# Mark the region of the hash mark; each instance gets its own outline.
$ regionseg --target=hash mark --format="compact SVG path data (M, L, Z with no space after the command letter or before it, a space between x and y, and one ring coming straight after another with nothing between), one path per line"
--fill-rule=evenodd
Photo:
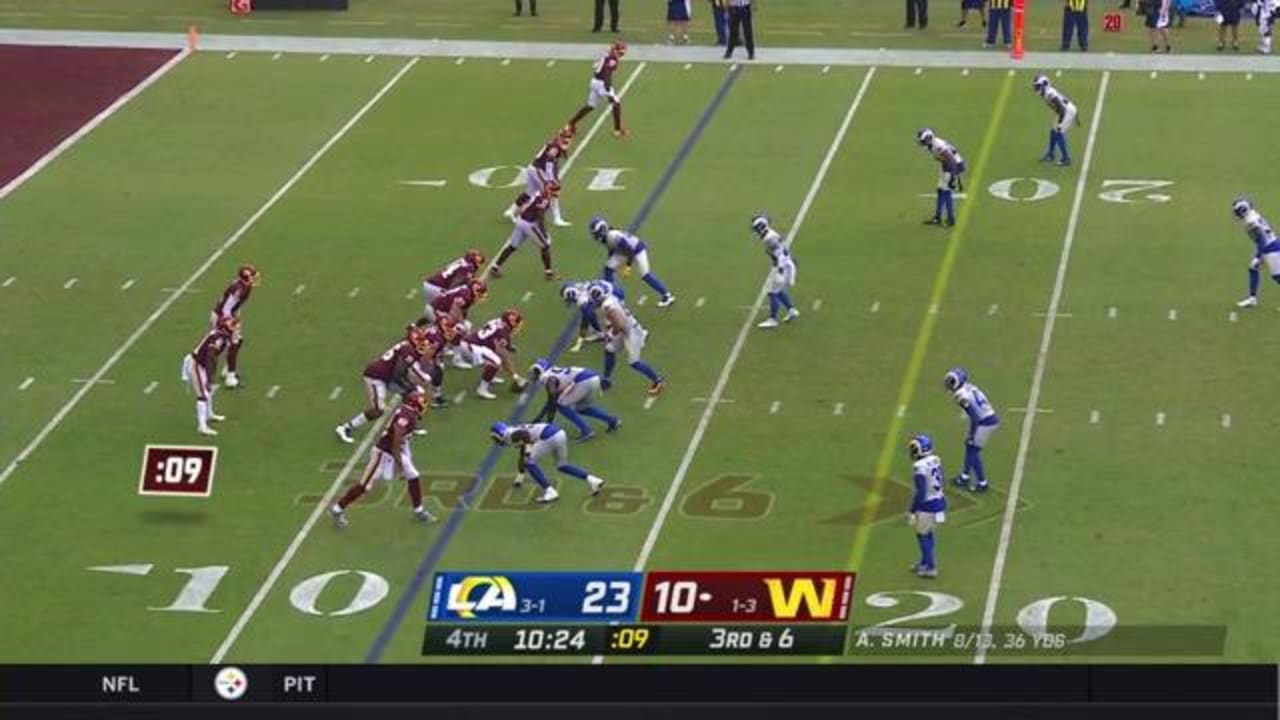
M769 410L769 414L776 414L779 410L781 406L781 402L776 400L771 403Z
M939 309L937 303L932 303L928 310L928 314L933 315L937 315Z
M511 58L504 58L502 62L500 64L503 66L509 66L511 62Z
M896 416L900 418L904 417L908 407L904 404L900 404L897 409Z
M824 74L828 74L830 71L831 67L832 66L828 65L823 67L822 72Z
M411 288L406 294L405 299L410 300L414 299L416 297L417 293L415 289Z
M812 306L813 311L817 311L821 309L823 305L823 300L820 298L818 298L813 301Z
M329 400L332 401L336 400L341 394L343 390L342 386L336 386L329 394Z
M843 415L845 407L845 402L836 402L833 407L833 415Z
M72 277L65 282L63 286L64 289L70 289L75 286L78 282L78 277Z
M10 276L3 282L2 286L7 288L13 284L17 280L16 276Z
M325 62L330 58L330 54L323 54L319 59L320 62Z
M1115 319L1118 315L1118 308L1115 306L1109 306L1107 315L1109 319Z
M1177 309L1170 309L1168 315L1168 319L1172 321L1177 319Z
M637 301L637 305L645 305L647 300L648 295L642 295Z
M233 59L239 54L235 51L231 51L225 56L227 60Z
M282 57L282 53L281 52L277 52L275 53L274 53L271 59L272 61L276 61L280 59Z
M358 296L361 290L359 287L355 287L347 294L348 298L353 299Z
M1095 409L1090 411L1089 423L1094 425L1099 424L1101 415L1099 411Z
M464 400L468 391L462 390L455 395L452 400L454 404L461 404Z
M304 292L306 288L306 284L299 284L295 289L293 293L294 296L299 296Z
M34 383L35 379L34 377L27 377L18 387L18 391L24 391Z
M1238 313L1232 310L1229 314L1229 321L1234 323L1238 321Z
M521 302L525 303L529 302L532 298L534 294L533 291L527 291L522 295Z
M779 73L783 70L785 66L783 65L777 65L775 68L775 73Z
M1252 80L1253 78L1253 73L1249 72L1251 73L1246 73L1245 78L1247 80Z
M1063 73L1062 69L1058 69L1055 73L1055 77L1059 77L1058 78L1062 77Z
M1204 72L1199 72L1197 76L1198 80L1204 80L1206 76Z
M706 297L701 296L696 299L695 304L695 308L699 308L703 307L706 301Z
M999 304L993 304L989 306L987 313L988 316L993 316L998 313L999 308Z
M1232 419L1230 414L1223 414L1221 417L1221 425L1223 429L1230 429L1232 424Z
M553 58L552 60L548 60L546 67L553 67L556 63L556 62Z
M871 304L870 310L871 313L878 313L881 307L881 303L878 299Z
M1158 426L1163 426L1165 423L1166 416L1164 412L1157 412L1155 416L1155 424Z
M151 381L148 385L143 388L143 394L149 395L153 393L158 386L158 381Z
M365 57L364 62L367 63L371 63L374 59L375 55L369 55Z
M966 76L967 77L970 73L969 69L965 67L962 71L962 76Z
M923 68L920 67L916 67L914 71L915 76L916 75L921 75L923 72Z
M643 406L646 410L650 409L656 401L656 397L650 396L645 399Z
M279 385L273 385L267 390L266 397L269 399L274 399L282 387Z
M126 291L130 289L135 283L135 279L129 277L120 287L120 291Z
M686 63L683 67L684 70L690 70L692 67L692 63Z
M1158 72L1156 71L1151 71L1150 74L1150 78L1155 80L1158 76Z

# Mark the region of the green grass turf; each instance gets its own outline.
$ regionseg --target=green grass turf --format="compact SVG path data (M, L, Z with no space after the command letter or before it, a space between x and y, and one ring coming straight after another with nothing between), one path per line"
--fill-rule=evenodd
M10 27L71 28L181 32L195 22L204 32L375 37L426 37L530 41L589 42L600 38L590 33L591 7L575 0L541 0L539 18L512 17L512 3L504 0L352 0L348 13L258 12L245 19L228 14L225 3L197 0L0 0L0 24ZM930 27L925 31L903 30L903 3L899 0L771 0L757 4L757 37L762 46L854 47L977 49L986 36L972 13L968 27L957 28L959 2L931 2ZM1146 52L1150 46L1140 17L1125 11L1126 29L1120 33L1102 33L1102 15L1119 4L1111 0L1095 0L1091 5L1091 49L1098 52ZM667 34L664 3L623 2L621 31L626 40L638 43L665 42ZM1028 3L1027 44L1028 50L1058 50L1061 34L1061 3ZM1210 19L1193 18L1172 34L1178 52L1212 52L1216 43L1216 27ZM710 44L715 41L708 2L696 0L691 31L693 43ZM1257 34L1251 25L1242 26L1245 51L1251 50Z
M479 167L522 162L579 101L586 63L423 61L135 346L0 490L0 543L15 592L3 594L4 661L208 661L351 452L329 430L361 405L360 369L418 310L417 277L470 245L494 252L509 228L498 216L512 191L473 187L465 178ZM853 625L883 622L925 608L924 596L871 594L929 591L959 598L960 610L915 624L975 626L981 619L1026 397L1075 187L1100 74L1068 72L1057 82L1081 103L1083 127L1072 133L1075 168L1038 165L1049 117L1020 74L878 69L797 241L799 322L773 334L752 330L700 447L647 568L841 568L853 552L880 453L893 452L860 566ZM1239 127L1276 118L1259 94L1271 78L1113 74L1085 195L1059 322L1035 428L995 621L1004 628L1034 599L1080 596L1106 603L1124 625L1229 625L1226 660L1275 660L1275 625L1265 606L1277 582L1261 570L1269 544L1265 514L1276 494L1263 463L1267 417L1257 384L1272 349L1269 307L1228 320L1229 303L1243 293L1248 247L1225 208L1244 189L1265 205L1276 184L1249 146L1195 142L1206 127ZM190 59L3 204L4 232L32 241L0 247L0 264L20 277L0 306L7 353L0 374L12 418L3 435L6 463L127 334L402 64L335 57L326 63L243 53ZM532 508L529 489L506 494L509 456L439 563L442 569L631 569L736 335L766 269L746 222L760 208L788 228L866 70L748 69L740 78L642 230L657 269L682 299L672 309L636 308L652 332L646 356L672 380L667 394L645 411L642 380L624 367L605 404L628 420L622 434L572 449L574 459L610 479L606 503L569 480L557 507ZM340 534L321 519L228 656L239 661L360 661L441 527L410 524L399 484L352 507L352 528ZM555 234L558 266L567 276L594 273L601 259L583 226L595 211L629 222L724 79L723 67L646 66L625 102L632 140L597 136L570 171L564 208L576 227ZM246 310L245 390L217 396L226 414L214 498L204 501L137 497L137 462L145 442L193 442L191 398L176 383L178 360L203 330L210 301L241 260L256 261L266 278ZM904 391L911 397L901 430L931 430L949 470L961 459L963 425L939 384L942 372L960 362L990 394L1005 420L986 457L996 490L976 499L956 490L939 545L944 576L931 584L907 574L915 543L899 516L907 500L903 437L885 437ZM434 485L433 510L474 472L488 448L485 427L509 412L513 396L433 413L415 454ZM566 317L531 253L521 250L477 318L517 305L529 319L520 343L522 364L548 348ZM937 171L911 137L925 123L960 145L974 168L963 235L922 226ZM348 568L385 576L391 593L369 610L346 617L305 616L290 605L290 590L307 577ZM161 612L188 579L176 568L230 567L202 613ZM1119 205L1097 199L1104 179L1173 179L1171 203ZM986 192L992 181L1042 177L1061 189L1046 201L1011 203ZM416 660L426 599L421 593L383 659ZM958 249L928 342L918 340L948 241ZM592 167L625 167L622 192L587 192ZM329 587L317 606L328 613L348 603L359 581L346 574ZM154 562L146 578L89 572L86 566ZM1079 624L1081 611L1064 602L1050 616L1055 628ZM65 338L75 328L76 353L35 353ZM470 389L475 373L450 371L448 390ZM1216 104L1182 115L1214 83ZM402 187L401 179L439 179L445 188ZM597 365L596 346L567 361ZM921 347L919 378L906 372L915 347ZM1011 93L1001 115L992 116L1007 82ZM648 290L628 279L632 301Z

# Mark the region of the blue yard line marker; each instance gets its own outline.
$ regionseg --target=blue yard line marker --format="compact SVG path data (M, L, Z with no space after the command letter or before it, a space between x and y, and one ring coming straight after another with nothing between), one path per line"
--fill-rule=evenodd
M496 444L488 451L467 490L450 511L441 531L424 556L414 575L401 595L391 615L378 633L365 658L365 663L377 663L412 607L416 597L437 566L441 557L455 534L473 501L485 484L504 449ZM629 232L637 233L644 224L737 80L741 70L735 69L729 72L699 119L628 227ZM566 348L578 326L578 314L574 312L546 357L553 363ZM531 389L522 395L505 422L512 423L520 421L535 394Z

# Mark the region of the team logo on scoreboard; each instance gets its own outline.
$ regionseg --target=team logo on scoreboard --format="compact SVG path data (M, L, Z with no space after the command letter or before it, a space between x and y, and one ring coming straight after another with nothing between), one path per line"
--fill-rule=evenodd
M479 614L494 612L512 612L516 610L518 598L514 585L507 577L499 575L488 576L474 575L449 583L446 608L462 619L474 619Z

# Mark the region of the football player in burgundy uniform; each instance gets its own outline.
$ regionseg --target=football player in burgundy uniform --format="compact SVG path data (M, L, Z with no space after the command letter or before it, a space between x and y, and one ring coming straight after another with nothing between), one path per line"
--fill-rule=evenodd
M329 508L329 513L339 527L345 527L348 523L345 513L346 508L374 486L379 479L391 481L397 473L405 479L413 507L414 518L423 522L431 522L436 518L424 508L420 474L412 461L411 440L426 409L427 401L425 392L417 388L407 394L370 452L370 459L361 480L353 485L340 499Z
M222 318L233 316L239 319L239 312L249 298L253 289L260 282L260 272L251 264L245 264L239 268L236 279L224 290L211 312L209 328L211 332ZM237 388L240 384L238 373L238 357L243 341L238 325L227 354L227 364L224 369L225 385L229 388Z
M354 442L352 432L363 425L382 416L386 407L386 398L388 387L401 382L408 370L419 358L432 352L425 329L415 325L408 328L406 337L369 362L364 369L362 379L366 388L369 402L366 409L335 428L335 432L341 440L347 443Z
M450 317L460 325L464 324L471 308L477 303L483 301L487 296L487 284L481 279L471 279L466 283L448 290L438 296L427 305L423 318L427 321L421 324L429 324L444 316Z
M423 292L426 304L423 315L429 315L433 312L431 306L435 299L449 290L465 285L469 285L471 281L484 265L486 258L482 252L475 249L470 249L462 256L452 261L431 275L423 279Z
M496 377L500 370L504 370L512 378L514 390L518 392L524 389L526 382L515 370L514 359L515 349L511 337L523 327L523 317L517 310L508 309L499 317L488 321L466 337L465 343L470 354L472 362L483 366L482 376L475 395L485 399L496 399L491 389L491 385L502 381Z
M240 327L239 318L234 315L227 315L218 320L192 352L184 356L181 373L182 381L190 384L196 396L197 430L203 435L217 436L217 431L209 427L209 421L218 422L224 420L224 416L218 415L214 411L212 402L214 387L209 380L215 376L218 357L233 346L234 338L238 336Z
M504 215L513 222L517 219L516 211L534 195L538 193L550 182L560 183L560 165L566 157L573 134L572 130L568 126L557 133L548 143L544 145L524 171L526 188L507 209ZM560 207L560 201L558 197L551 202L550 211L555 226L566 227L572 224L563 218Z
M629 132L622 126L622 104L613 87L613 75L627 49L626 44L620 41L614 43L606 54L594 67L586 102L570 120L569 125L575 127L579 121L597 107L602 100L608 100L611 106L614 126L613 134L617 137L625 137Z
M429 388L431 397L431 406L435 408L445 408L449 404L442 391L444 372L440 360L441 354L447 351L453 353L456 361L458 353L462 352L463 334L450 316L441 316L436 323L428 325L419 325L425 333L429 346L429 351L421 356L408 370L409 384Z
M560 184L556 182L548 182L542 190L530 198L518 208L513 231L489 270L489 274L496 278L502 278L501 267L522 244L527 239L532 240L539 248L544 269L544 278L551 281L556 277L552 267L551 238L545 227L545 215L551 204L560 194Z

